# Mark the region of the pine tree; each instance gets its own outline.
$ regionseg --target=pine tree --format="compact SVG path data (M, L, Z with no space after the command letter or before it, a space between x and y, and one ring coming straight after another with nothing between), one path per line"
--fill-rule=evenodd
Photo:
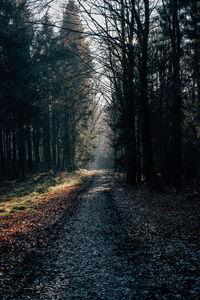
M63 148L63 158L64 166L71 170L86 163L91 156L92 144L89 140L88 130L92 115L93 103L91 92L92 62L90 57L89 46L83 35L83 28L78 14L78 10L74 2L75 1L69 1L63 15L63 20L62 29L60 33L61 48L63 53L64 54L60 56L64 58L62 62L61 72L63 77L64 86L61 96L63 100L64 113L64 123ZM89 153L84 157L82 152Z
M4 156L1 152L1 160L3 165L5 160L4 158L6 153L6 163L9 167L12 159L14 172L16 168L16 159L18 158L21 177L24 177L26 152L25 145L26 138L25 129L27 122L27 116L31 106L29 85L30 81L30 74L29 70L30 64L30 47L32 39L32 28L28 23L29 13L25 1L18 5L17 5L12 1L3 1L1 4L2 19L1 17L1 62L4 66L3 73L0 78L5 78L0 82L3 86L3 92L1 100L1 112L3 111L4 116L1 122L1 148L4 152Z

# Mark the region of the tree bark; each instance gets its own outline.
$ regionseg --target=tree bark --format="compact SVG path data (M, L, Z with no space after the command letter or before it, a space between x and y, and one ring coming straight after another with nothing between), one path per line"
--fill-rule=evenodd
M55 112L53 112L52 115L52 156L53 164L55 167L56 163L56 119Z
M133 185L137 184L136 183L136 148L135 125L135 114L133 102L134 102L134 92L133 88L134 70L134 54L132 44L133 33L130 27L129 48L127 51L125 25L124 1L121 0L121 15L122 43L122 56L123 78L123 87L124 107L125 111L124 122L125 151L125 159L126 179L126 183Z
M43 146L44 160L49 170L51 167L51 149L50 138L50 134L49 117L49 106L47 109L46 120L44 121L43 132Z
M32 144L30 130L30 125L31 124L27 123L26 128L27 145L28 153L28 161L29 171L32 171L33 170L33 166L32 151Z
M59 169L60 165L60 135L59 120L59 113L56 118L56 129L57 133L56 137L57 151L57 166Z
M17 152L16 145L16 133L14 129L13 128L13 132L12 147L13 150L12 153L13 151L12 156L13 164L13 168L14 178L16 175L16 150Z
M23 123L20 119L18 125L18 148L19 158L19 162L20 178L23 179L24 179L25 175L25 136L24 132Z
M71 157L70 144L69 127L69 114L67 113L65 113L65 117L64 122L65 122L64 127L65 132L64 133L64 164L64 168L67 168L68 171L70 171L72 170L71 161Z
M174 184L177 188L181 188L182 178L182 142L181 117L181 113L182 101L181 97L180 68L180 42L181 44L180 30L178 16L178 5L177 0L173 0L173 19L172 24L173 28L171 38L173 54L173 83L174 99L173 122L172 128L173 130L173 144L174 148L173 163L173 175L174 173L173 180Z
M147 68L148 48L149 25L149 0L144 0L145 6L145 28L143 29L141 50L142 50L141 62L140 79L140 97L142 109L142 136L143 144L144 166L144 173L146 181L153 188L157 187L157 181L154 162L153 157L152 143L151 132L151 128L149 108L148 97L147 72L148 72Z
M1 105L0 108L0 168L3 174L4 171L5 173L5 161L4 152L3 137L2 119L1 109Z
M34 150L35 158L35 162L38 163L40 162L40 131L39 127L38 127L34 129L33 136L33 142Z

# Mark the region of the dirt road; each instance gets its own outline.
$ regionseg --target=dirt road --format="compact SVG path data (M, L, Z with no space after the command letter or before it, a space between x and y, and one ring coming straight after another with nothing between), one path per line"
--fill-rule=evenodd
M65 224L59 239L51 249L47 250L42 264L44 269L40 269L38 274L29 287L25 288L24 293L24 298L29 298L28 293L31 291L30 299L129 299L133 296L134 278L134 270L131 265L129 256L123 250L124 241L117 212L113 206L112 185L112 181L109 175L101 172L95 179L90 187L89 191L82 197L80 205ZM23 297L22 293L20 297Z
M69 299L89 299L93 300L100 299L110 300L125 299L198 299L199 291L198 282L193 281L191 273L186 282L182 275L174 273L174 266L162 261L161 252L166 250L166 246L160 247L161 240L154 242L148 246L143 243L143 239L139 240L136 228L142 221L142 217L135 208L131 208L131 217L129 209L133 199L125 206L119 192L109 173L99 172L95 177L87 190L80 198L75 205L73 211L64 218L62 225L49 235L49 244L38 251L37 256L32 261L31 272L20 289L12 297L4 295L3 299L53 299ZM188 282L192 287L185 288ZM150 230L154 230L153 226Z

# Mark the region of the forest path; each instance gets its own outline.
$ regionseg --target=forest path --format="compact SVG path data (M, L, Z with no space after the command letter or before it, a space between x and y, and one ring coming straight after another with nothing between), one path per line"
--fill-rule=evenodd
M173 196L173 193L157 193L151 192L144 187L131 188L120 184L116 184L109 172L99 171L72 199L70 208L66 210L57 224L53 225L50 229L46 228L41 232L42 243L39 238L36 248L30 246L23 265L19 263L21 272L14 271L12 282L9 282L7 293L3 295L3 300L11 299L52 300L88 300L104 299L109 300L138 300L163 299L199 300L200 290L199 253L199 206L197 202ZM69 201L68 197L66 193L66 201Z
M31 280L31 284L26 287L20 295L19 299L133 299L133 292L135 268L132 265L131 252L127 253L123 232L120 226L119 215L113 202L114 198L112 194L115 187L111 176L105 172L100 172L95 177L86 193L82 196L79 204L75 211L66 221L59 236L51 246L44 250L42 261L38 271Z

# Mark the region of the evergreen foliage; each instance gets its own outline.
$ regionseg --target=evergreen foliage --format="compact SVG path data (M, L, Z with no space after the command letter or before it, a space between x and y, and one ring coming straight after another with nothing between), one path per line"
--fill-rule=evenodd
M31 170L35 167L48 168L54 167L65 168L70 171L80 167L85 167L90 159L92 159L93 137L89 129L93 119L93 99L91 91L92 77L92 62L88 43L79 31L83 31L77 8L73 1L69 1L64 11L62 29L55 33L49 17L46 13L42 20L42 26L37 28L31 18L26 1L17 2L2 0L0 6L1 17L0 36L0 85L1 89L0 110L0 160L1 178L7 174L12 174L13 177L17 176L24 177L25 171ZM70 31L71 27L75 31Z

